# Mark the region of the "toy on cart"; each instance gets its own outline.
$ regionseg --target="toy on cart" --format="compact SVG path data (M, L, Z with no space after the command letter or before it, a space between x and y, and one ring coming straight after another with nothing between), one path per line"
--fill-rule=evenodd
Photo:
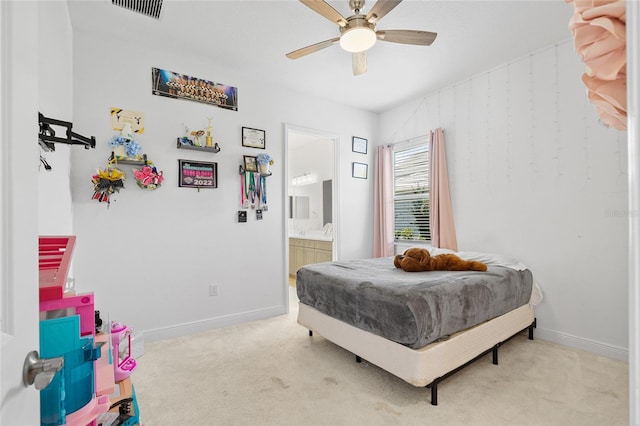
M137 365L135 359L131 355L131 329L125 325L115 322L111 322L111 335L113 350L114 377L116 382L119 382L129 377L130 375L135 369Z
M100 415L97 420L97 425L124 426L130 426L141 425L138 406L135 390L129 377L119 382L110 398L110 404L109 411Z

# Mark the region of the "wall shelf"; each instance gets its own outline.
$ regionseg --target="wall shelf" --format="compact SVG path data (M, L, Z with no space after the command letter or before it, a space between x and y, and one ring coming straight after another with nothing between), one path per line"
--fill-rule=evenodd
M267 177L272 176L273 173L270 170L268 173L254 172L255 173L261 175L259 176ZM239 168L239 174L241 175L247 172L244 167L245 166L240 165Z
M219 144L218 146L217 142L213 147L205 146L195 146L187 144L185 144L181 142L181 138L177 138L177 148L180 149L185 149L198 151L202 151L214 153L218 153L220 150Z
M142 166L149 165L150 161L148 159L146 154L143 154L143 158L138 160L129 158L115 158L115 156L113 152L109 158L109 162L113 161L117 164L134 165Z
M147 164L147 161L145 160L137 160L123 159L119 159L118 158L117 163L121 164L132 165L136 165L143 166Z

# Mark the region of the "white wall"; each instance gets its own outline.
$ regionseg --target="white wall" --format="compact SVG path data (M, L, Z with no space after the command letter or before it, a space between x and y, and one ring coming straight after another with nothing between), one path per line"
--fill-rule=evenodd
M72 56L72 31L66 2L41 2L37 4L40 11L38 18L38 76L39 90L38 95L39 111L47 117L69 122L73 122L72 105L73 91ZM73 235L73 224L70 182L70 149L85 151L82 147L57 143L53 152L39 151L52 168L49 172L35 159L40 165L38 176L38 231L40 235ZM66 137L64 127L53 126L57 137ZM72 131L85 136L91 136L75 125Z
M311 143L300 144L296 144L295 133L290 140L289 145L289 155L291 159L290 170L291 176L297 176L309 172L314 173L319 182L332 178L333 170L333 160L334 156L333 149L333 141L329 139L320 139L316 140Z
M75 259L77 288L95 291L97 307L114 319L129 324L152 339L284 313L287 272L284 268L286 196L284 153L284 123L340 135L342 212L338 220L346 233L339 238L342 258L369 257L372 249L372 218L360 214L372 205L372 181L350 179L351 136L355 134L375 140L378 118L372 114L298 95L260 80L259 71L241 73L225 68L220 59L162 50L162 46L141 40L122 42L115 39L117 34L100 35L74 32L74 117L78 126L97 136L98 147L89 154L73 149L71 175L75 230L78 237ZM166 182L160 189L150 192L139 189L131 177L131 166L121 166L129 175L125 189L114 196L110 207L90 199L93 191L90 179L98 167L105 167L110 151L106 143L114 133L110 128L109 107L119 107L145 112L145 133L137 139L156 166L165 173ZM241 126L264 129L266 133L266 151L274 157L273 175L267 179L269 209L260 222L250 210L248 223L237 223L236 215L240 205L238 168L244 154L257 154L258 150L241 147ZM151 67L158 67L235 86L239 88L239 111L235 112L198 103L159 97L151 94ZM197 191L177 187L177 162L179 158L218 162L218 189ZM182 135L182 122L193 129L205 127L207 117L213 117L213 134L222 149L217 155L176 149L176 138ZM208 284L218 284L218 297L208 297Z
M530 267L545 293L545 300L537 309L538 335L543 338L622 359L627 357L627 182L625 134L599 125L593 106L586 99L585 90L580 78L585 68L573 51L572 42L568 41L495 68L381 114L379 142L391 143L426 134L431 128L444 127L453 206L459 249L495 252L517 257Z

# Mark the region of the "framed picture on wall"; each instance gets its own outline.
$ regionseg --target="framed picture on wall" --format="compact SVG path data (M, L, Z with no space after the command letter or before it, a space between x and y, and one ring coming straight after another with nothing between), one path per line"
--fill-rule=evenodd
M217 175L217 163L213 162L204 162L179 159L178 162L178 186L181 187L202 189L200 188L218 188Z
M245 127L242 127L242 146L263 149L265 149L266 141L266 132L263 130Z
M361 163L357 162L353 162L352 165L352 177L357 178L363 179L367 179L368 171L368 164Z
M247 172L256 172L258 171L257 160L256 156L249 156L245 155L244 158L244 170Z
M357 137L353 136L355 137L352 137L352 151L355 152L365 154L367 153L367 150L368 140L363 138Z

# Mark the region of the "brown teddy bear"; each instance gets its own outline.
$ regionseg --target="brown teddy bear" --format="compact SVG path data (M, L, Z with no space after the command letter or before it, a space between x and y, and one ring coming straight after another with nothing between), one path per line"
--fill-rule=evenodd
M433 256L432 257L427 249L419 248L409 248L401 255L396 255L394 259L394 266L408 272L433 271L438 270L461 271L471 270L474 271L487 271L487 265L478 261L469 260L465 260L454 254L449 254L445 253Z

